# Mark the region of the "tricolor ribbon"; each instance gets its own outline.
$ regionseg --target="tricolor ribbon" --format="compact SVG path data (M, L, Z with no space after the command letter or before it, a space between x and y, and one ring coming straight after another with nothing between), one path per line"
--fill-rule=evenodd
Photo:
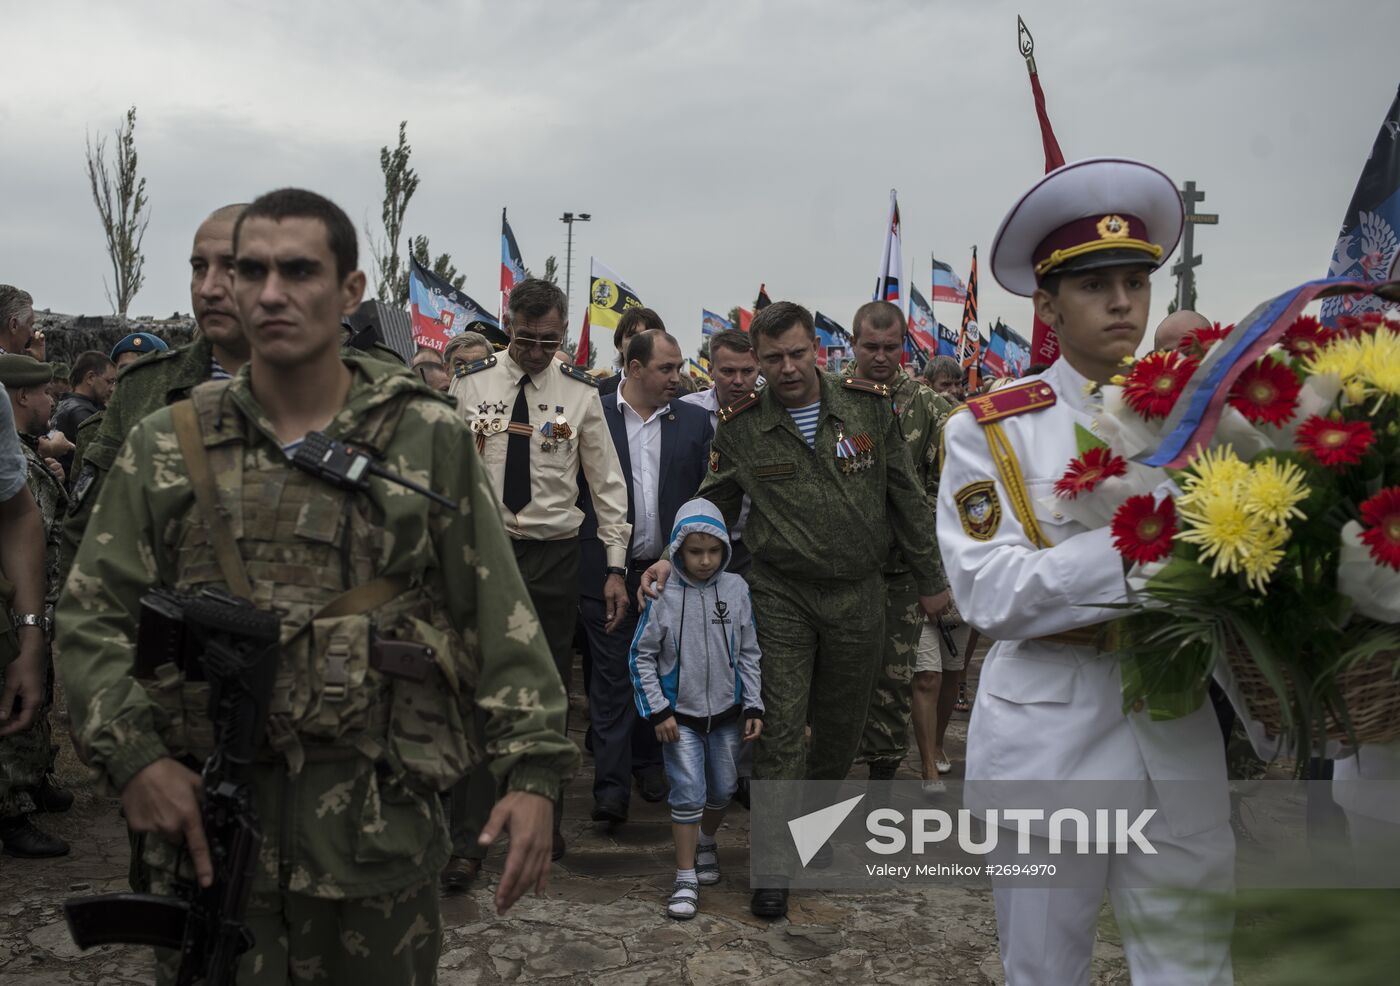
M1400 282L1381 283L1329 278L1309 281L1257 306L1223 339L1211 348L1192 375L1166 421L1164 438L1155 450L1145 451L1132 458L1146 465L1177 469L1185 467L1194 451L1208 445L1216 429L1232 386L1240 374L1262 356L1291 326L1303 309L1317 298L1343 294L1381 294L1389 298L1400 291Z

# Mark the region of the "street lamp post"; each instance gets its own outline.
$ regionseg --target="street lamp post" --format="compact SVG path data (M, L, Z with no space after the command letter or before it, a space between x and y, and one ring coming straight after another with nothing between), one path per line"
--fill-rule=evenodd
M578 222L587 222L591 220L591 214L581 213L565 212L562 216L560 221L566 224L568 228L566 251L566 295L572 308L571 282L572 268L572 243L573 223Z

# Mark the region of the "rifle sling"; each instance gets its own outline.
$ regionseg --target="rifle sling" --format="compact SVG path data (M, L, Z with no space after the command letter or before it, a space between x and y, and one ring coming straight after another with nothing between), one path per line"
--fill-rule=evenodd
M177 438L190 478L197 506L203 516L220 569L231 592L245 599L252 600L252 589L226 513L220 507L216 483L204 444L196 410L192 401L183 399L172 406L172 415Z

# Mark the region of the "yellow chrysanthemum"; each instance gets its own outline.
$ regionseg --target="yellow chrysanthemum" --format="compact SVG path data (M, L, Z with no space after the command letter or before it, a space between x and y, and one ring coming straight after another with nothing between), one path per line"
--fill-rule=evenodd
M1322 348L1315 356L1305 362L1305 369L1311 374L1332 374L1338 376L1344 385L1358 374L1361 360L1361 347L1358 339L1347 336L1335 339Z
M1400 396L1400 335L1388 327L1382 326L1372 333L1338 338L1327 345L1313 358L1304 364L1309 373L1336 375L1341 383L1347 402L1353 405L1361 404L1373 393L1386 397Z
M1400 335L1383 326L1372 334L1359 338L1358 375L1372 388L1388 396L1400 396Z
M1252 464L1245 491L1245 508L1257 512L1263 519L1273 524L1284 524L1291 518L1304 518L1304 514L1296 505L1306 499L1310 491L1303 481L1305 476L1301 468L1294 463L1270 458Z
M1188 504L1196 493L1207 496L1235 492L1237 485L1246 481L1250 472L1249 466L1236 455L1229 444L1215 449L1207 449L1199 454L1192 462L1190 472L1186 475L1181 484L1187 495L1180 500Z
M1288 529L1282 524L1261 524L1260 537L1243 551L1240 558L1240 567L1248 585L1263 594L1267 593L1267 584L1283 557L1283 546L1288 538Z
M1249 586L1262 594L1282 559L1290 533L1287 520L1304 515L1296 506L1309 495L1302 470L1294 464L1269 459L1250 466L1239 459L1228 445L1199 455L1182 481L1184 493L1177 499L1177 510L1182 526L1180 540L1200 547L1200 560L1212 563L1212 575L1242 574Z

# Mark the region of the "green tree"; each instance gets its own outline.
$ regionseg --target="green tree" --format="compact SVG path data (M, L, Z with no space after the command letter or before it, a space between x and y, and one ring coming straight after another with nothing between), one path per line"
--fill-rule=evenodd
M375 264L377 296L381 299L392 299L399 304L406 303L408 292L408 267L400 260L399 245L406 209L419 184L419 177L409 165L412 149L406 139L406 120L400 122L397 145L392 152L388 146L381 147L380 164L384 179L384 198L381 211L383 235L378 237L367 225L366 230Z
M145 194L146 180L138 175L138 156L134 146L136 109L133 105L127 112L124 123L115 130L116 144L110 165L107 160L105 136L98 138L95 147L90 137L86 142L86 160L91 192L103 229L113 275L113 284L109 288L104 277L104 288L117 316L125 321L131 302L144 283L142 242L149 222L149 204Z
M551 255L547 257L542 274L537 275L542 279L557 286L558 282L558 265L556 256ZM531 269L527 267L525 271L526 278L532 278L536 276Z

